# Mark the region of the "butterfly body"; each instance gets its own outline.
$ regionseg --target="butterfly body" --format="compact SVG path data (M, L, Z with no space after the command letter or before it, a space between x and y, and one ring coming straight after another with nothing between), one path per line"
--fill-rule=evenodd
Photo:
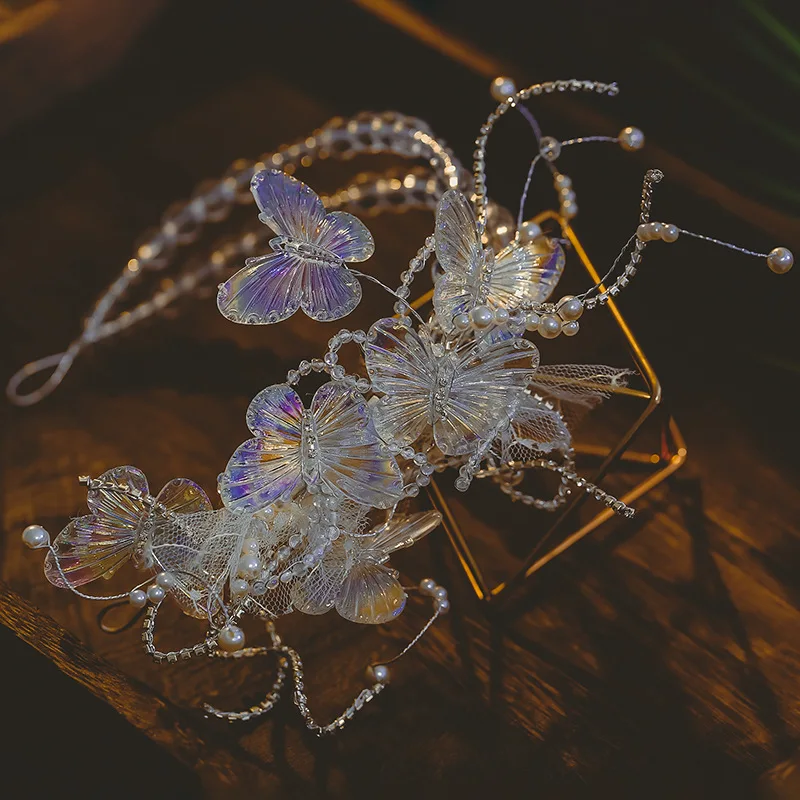
M295 255L308 261L316 262L321 265L342 266L344 262L330 250L310 242L301 241L288 236L279 236L270 240L270 246L273 251Z
M436 380L429 393L429 423L432 425L447 418L450 395L456 374L455 354L451 352L446 352L437 357L432 349L435 360Z

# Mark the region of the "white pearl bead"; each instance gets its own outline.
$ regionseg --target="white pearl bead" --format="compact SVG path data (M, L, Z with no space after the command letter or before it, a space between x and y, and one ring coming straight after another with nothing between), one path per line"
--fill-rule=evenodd
M147 597L153 604L161 602L164 598L166 594L165 590L159 585L155 584L150 586L147 590Z
M367 674L369 679L379 683L388 683L390 676L390 671L387 665L380 664L372 665L367 668Z
M450 608L450 602L447 598L443 600L437 600L435 604L435 609L441 614L445 614L449 612Z
M446 600L448 597L448 593L445 587L437 586L434 590L432 596L437 600Z
M454 316L453 323L456 329L462 331L468 330L471 325L470 318L466 313L461 313Z
M517 89L514 80L506 76L499 76L492 81L490 88L491 95L498 103L506 101L510 97L516 94Z
M230 583L231 594L237 597L248 593L250 587L248 582L246 580L239 578L233 578Z
M525 318L525 326L526 330L531 332L537 330L540 322L540 317L537 313L533 312L529 312Z
M39 525L30 525L25 528L22 534L22 539L25 545L31 549L40 549L48 546L50 542L50 535L46 529Z
M541 317L538 328L539 334L544 338L551 339L557 337L561 331L561 321L555 315L546 314Z
M559 316L566 321L576 320L580 318L584 310L583 304L579 299L572 296L565 296L559 303L557 308Z
M509 322L510 316L509 311L505 308L499 307L494 310L494 318L495 324L500 325L505 325Z
M254 555L245 555L240 560L238 566L238 575L243 578L248 579L253 579L257 576L261 568L261 563L258 557Z
M659 222L651 222L650 225L650 235L652 239L661 239L664 229L664 225Z
M650 232L650 228L648 223L641 223L637 228L636 234L639 241L646 242L651 239Z
M156 584L164 589L169 589L174 587L176 582L175 577L171 574L167 572L160 572L156 577Z
M232 652L240 650L244 647L245 641L245 634L241 628L232 624L228 624L221 629L217 638L218 643L221 649L227 652Z
M245 540L242 545L242 555L258 555L259 551L259 542L255 539L251 538Z
M534 241L542 235L542 228L536 223L530 220L522 223L520 227L520 241L523 243L529 243Z
M631 151L635 151L641 149L645 143L645 136L641 130L632 126L628 126L621 131L618 137L621 145L624 150Z
M148 596L142 589L134 589L129 593L128 598L130 605L136 608L142 608L147 602Z
M544 159L551 162L555 161L559 156L561 152L561 143L553 137L547 136L541 138L539 145L539 152Z
M787 247L776 247L768 254L767 261L769 267L775 274L782 274L788 272L793 265L794 261L793 253Z
M477 328L485 328L492 324L494 317L492 310L487 305L482 305L473 308L470 314L473 325Z
M577 334L579 330L579 323L576 321L569 321L563 325L561 330L564 335L569 337L573 336Z
M275 508L271 505L266 507L259 512L258 513L261 518L268 523L272 522L275 517Z
M673 224L664 224L661 235L662 240L670 243L675 242L679 238L680 232L677 226Z
M428 595L432 595L433 591L438 587L434 579L430 578L425 578L420 581L419 587L422 594Z

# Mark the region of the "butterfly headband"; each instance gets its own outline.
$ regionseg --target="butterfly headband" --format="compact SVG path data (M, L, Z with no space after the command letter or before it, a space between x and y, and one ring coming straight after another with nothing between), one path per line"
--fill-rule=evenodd
M238 160L220 180L202 185L191 200L171 208L87 317L82 334L63 352L28 364L9 381L7 395L16 405L33 405L57 387L83 348L131 326L213 279L220 280L217 308L232 323L273 326L299 312L323 324L343 319L360 304L364 279L379 284L392 298L391 310L365 330L339 329L319 357L303 361L254 397L245 416L251 435L231 456L218 481L219 509L192 480L174 479L153 495L142 472L130 466L116 467L95 478L83 477L90 514L75 519L51 542L47 530L35 524L25 529L22 540L32 549L46 549L45 574L50 582L89 599L128 603L143 616L143 647L159 663L198 657L237 658L271 653L276 660L276 681L264 701L245 711L225 711L206 705L207 714L232 721L252 719L271 710L291 675L294 701L308 728L320 735L337 731L388 684L390 661L368 666L369 684L343 713L327 725L316 722L307 706L300 655L279 638L274 620L293 611L316 615L332 611L357 624L383 624L399 616L412 592L430 599L433 614L413 640L393 661L405 654L450 606L447 590L429 578L405 586L388 561L395 552L419 541L442 521L438 511L416 511L413 499L440 473L455 469L454 487L465 492L475 478L492 478L510 499L553 512L576 491L585 492L626 518L635 511L575 472L572 430L577 419L626 382L627 370L590 364L549 365L536 346L543 339L577 335L586 314L622 292L634 277L649 243L701 235L650 218L653 189L664 176L655 169L645 175L638 225L601 281L575 296L553 297L567 262L563 239L523 216L534 169L548 169L559 199L559 219L570 220L578 211L571 179L556 167L564 148L589 142L614 142L631 151L644 146L640 130L626 127L618 137L589 136L563 141L544 135L524 101L543 93L577 91L616 95L617 85L586 81L554 81L517 91L509 78L497 78L491 89L499 103L479 131L471 175L422 121L394 113L361 114L348 121L336 118L307 138L252 162ZM513 108L526 116L537 142L516 216L488 199L485 170L485 146L496 122ZM133 309L111 316L130 286L147 271L166 269L180 247L196 240L204 224L223 220L235 204L249 202L253 194L262 224L215 248L210 256ZM434 209L436 224L391 289L362 268L376 250L371 233L357 216L411 208ZM323 198L289 173L321 157L347 157L363 152L388 152L425 161L425 166L361 176L338 193ZM154 640L158 610L169 597L187 615L207 622L204 639L179 650L161 651ZM535 469L553 472L560 481L554 497L537 497L518 489L522 472ZM130 588L116 595L89 595L84 587L113 575L132 564ZM265 620L269 644L249 648L239 622L247 615ZM711 239L724 246L766 259L773 272L787 272L794 258L785 247L761 254ZM412 301L412 284L429 266L435 288L427 295ZM362 369L351 374L338 362L343 347L356 349ZM21 383L44 370L52 370L44 384L25 395ZM311 396L300 385L313 374L324 380ZM423 317L419 311L429 300L433 309Z

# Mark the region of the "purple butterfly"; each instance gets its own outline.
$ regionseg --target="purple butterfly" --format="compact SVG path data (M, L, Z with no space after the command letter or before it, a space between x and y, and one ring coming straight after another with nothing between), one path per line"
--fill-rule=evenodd
M374 253L374 241L367 227L351 214L339 211L327 213L317 195L310 187L278 170L265 170L255 174L251 182L251 189L261 213L258 218L278 235L269 242L273 252L247 261L245 267L220 286L217 301L220 312L231 321L246 324L272 324L288 318L300 308L310 317L319 321L336 320L349 314L361 301L362 291L359 283L344 262L362 262Z

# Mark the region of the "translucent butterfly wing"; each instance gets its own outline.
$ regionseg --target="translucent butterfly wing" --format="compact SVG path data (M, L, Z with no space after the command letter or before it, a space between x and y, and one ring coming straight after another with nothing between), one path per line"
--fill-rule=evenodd
M166 484L156 498L156 504L162 506L169 512L179 514L189 514L212 511L213 507L204 490L197 483L185 478L176 478Z
M474 304L477 286L485 256L477 229L474 214L467 198L458 190L450 190L443 195L437 207L434 236L436 257L444 273L436 282L433 301L434 308L442 324L449 329L452 320L455 315L466 311Z
M71 521L62 531L53 543L58 561L52 552L48 552L44 567L45 575L50 583L60 588L81 586L102 577L111 577L131 556L135 536L135 532L123 533L118 529L105 528L92 514Z
M386 395L378 401L375 416L377 430L386 441L393 439L405 445L415 442L430 422L429 416L430 398L436 379L436 365L427 339L395 319L388 318L377 321L370 329L364 349L366 366L374 389Z
M478 273L482 264L483 250L471 205L463 193L457 190L450 190L442 196L437 207L434 236L436 257L443 270L471 274Z
M261 212L260 219L279 235L310 243L315 242L320 224L325 217L325 210L317 194L305 184L279 170L262 170L254 175L251 181L251 191Z
M341 616L350 621L365 624L380 624L388 622L397 617L405 607L407 596L396 577L396 573L386 566L370 562L356 563L348 573L342 585L336 601L336 609Z
M255 438L246 441L235 451L219 481L219 490L224 504L234 510L260 510L286 494L291 494L302 480L301 429L303 407L299 396L287 384L278 384L264 390L253 399L247 411L247 423Z
M362 289L358 280L344 265L308 259L304 262L302 277L302 290L299 303L306 315L318 321L331 321L347 316L358 306L362 297Z
M523 244L516 242L511 243L496 255L487 301L491 307L517 308L521 305L544 302L551 294L563 273L565 261L564 252L560 244L554 243L552 250L546 239L540 238L533 242Z
M396 515L387 523L376 530L375 536L367 539L366 552L382 563L395 551L411 546L424 537L438 526L441 522L442 516L438 511L433 510L407 515Z
M122 492L106 489L89 489L86 502L93 513L74 520L52 542L55 553L48 551L44 568L47 579L53 584L62 588L67 586L62 571L72 586L80 586L102 577L110 577L131 557L142 520L148 512L143 499L149 490L147 480L140 470L125 465L105 472L98 480L116 484L135 494L131 496Z
M301 305L307 315L319 321L329 321L347 316L360 302L362 295L361 285L355 276L345 267L343 262L360 262L369 258L374 252L374 242L371 233L359 219L346 212L332 212L323 216L309 241L333 257L322 260L307 259L305 267Z
M528 340L513 338L482 346L476 341L469 342L457 352L458 359L446 404L446 413L440 417L434 425L434 437L437 445L446 455L463 455L472 450L476 442L492 438L493 431L503 419L512 415L516 404L538 367L539 357L537 348Z
M375 429L364 397L343 383L332 381L319 388L313 399L311 409L314 419L318 448L318 462L313 469L321 480L351 501L379 508L386 508L395 504L402 495L402 479L398 466L381 441Z
M247 265L218 287L217 305L222 315L233 322L249 324L273 324L292 316L300 306L303 294L305 262L295 253L287 251L278 251L248 261Z
M319 223L316 232L310 241L318 246L323 248L345 262L363 262L373 255L375 248L374 241L371 233L361 220L349 213L340 211L326 213Z
M256 174L251 181L251 189L261 213L260 219L279 235L320 247L340 260L346 262L359 262L367 260L374 252L374 240L366 226L356 217L346 212L336 212L326 213L320 199L311 188L294 178L278 170L266 170Z
M434 286L433 305L439 322L446 331L450 331L454 328L452 321L455 316L462 313L468 313L476 304L476 289L475 282L463 273L455 272L441 274Z

